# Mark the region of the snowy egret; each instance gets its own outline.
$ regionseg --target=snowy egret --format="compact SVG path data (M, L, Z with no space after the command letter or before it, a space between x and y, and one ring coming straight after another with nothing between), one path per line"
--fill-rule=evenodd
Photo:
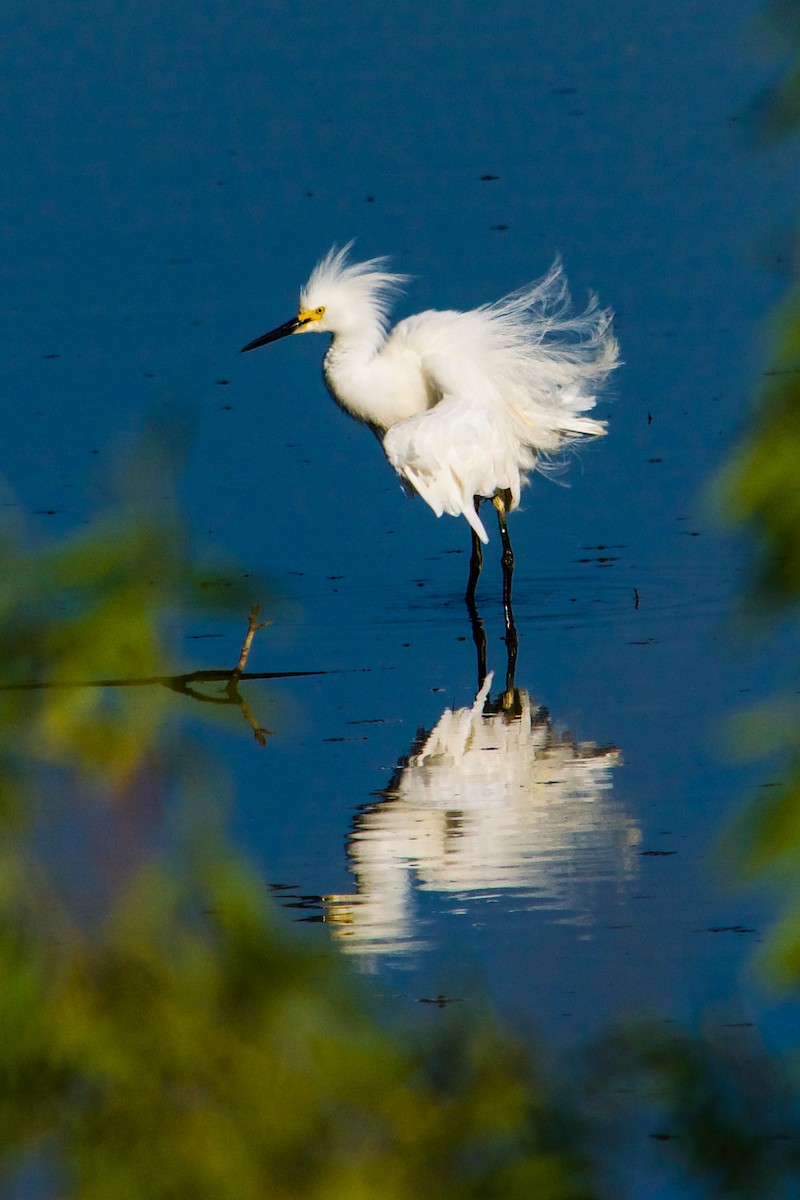
M371 428L409 492L419 494L437 514L463 515L471 527L472 545L467 600L472 607L487 535L479 510L486 499L496 508L502 545L503 594L507 630L512 631L511 586L514 559L505 516L519 505L521 487L531 471L546 464L564 446L605 433L605 423L583 415L595 405L596 392L617 362L617 344L611 332L611 312L599 309L593 297L584 313L573 316L563 271L558 259L544 277L496 302L468 311L424 311L387 329L387 304L408 277L389 272L385 258L358 263L348 262L349 246L334 248L318 263L301 292L298 315L242 348L244 353L295 333L321 332L333 335L324 359L324 378L332 397L345 411Z

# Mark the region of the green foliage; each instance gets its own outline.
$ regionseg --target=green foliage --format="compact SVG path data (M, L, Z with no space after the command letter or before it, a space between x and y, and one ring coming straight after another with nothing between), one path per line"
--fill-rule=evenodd
M797 467L800 462L800 289L790 293L778 322L771 367L767 375L745 437L735 453L721 482L733 517L751 527L756 565L756 596L761 605L771 609L793 605L800 597L800 472Z
M661 1158L668 1157L688 1181L710 1185L711 1194L741 1200L763 1200L795 1194L800 1155L797 1133L796 1091L784 1066L768 1055L754 1030L740 1027L721 1028L717 1020L706 1030L687 1032L672 1026L644 1024L604 1038L586 1059L587 1081L584 1099L620 1153L621 1112L634 1113L639 1136L662 1148Z
M163 723L176 701L156 680L173 675L177 669L165 630L190 613L236 612L242 624L253 599L253 587L265 592L264 584L232 571L200 572L193 564L180 525L167 507L122 498L109 513L53 545L26 546L21 530L6 530L0 537L0 635L3 674L0 683L0 759L9 778L19 758L72 766L99 779L109 794L122 791L155 750Z
M800 281L795 281L774 319L771 357L749 426L721 481L721 492L733 517L750 531L755 567L751 596L755 611L796 617L800 600ZM761 956L772 980L796 991L800 983L800 784L800 713L795 696L747 713L739 723L739 741L752 752L770 753L777 764L775 778L767 782L725 841L722 854L750 877L769 881L780 896L784 911ZM776 0L770 14L783 52L788 52L788 61L761 104L761 131L768 140L795 131L800 123L800 10L795 2Z
M110 915L91 935L47 916L51 907L38 905L36 918L21 921L10 887L0 908L0 967L4 981L0 1011L4 1032L0 1061L0 1154L9 1178L22 1153L47 1152L61 1179L59 1195L104 1200L193 1196L237 1200L260 1197L331 1200L359 1197L540 1197L544 1200L580 1200L591 1196L569 1126L556 1112L544 1083L533 1075L520 1046L501 1035L491 1023L454 1025L445 1044L414 1049L381 1028L338 956L288 938L264 906L261 889L242 866L220 849L220 858L179 871L151 862L134 877Z
M755 559L754 593L759 605L770 610L791 607L800 599L800 470L800 281L795 281L773 319L771 357L746 432L723 477L722 492L733 516L750 528ZM757 105L757 129L760 140L767 143L797 132L800 122L800 9L795 0L771 0L762 32L770 39L772 54L783 59L780 71Z
M765 142L773 142L796 132L800 121L800 12L796 0L773 0L768 7L763 26L763 32L772 44L773 52L787 60L775 81L765 92L758 105L758 133Z

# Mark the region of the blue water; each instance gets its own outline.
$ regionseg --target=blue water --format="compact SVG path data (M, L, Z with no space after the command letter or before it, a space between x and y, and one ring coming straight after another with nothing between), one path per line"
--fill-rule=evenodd
M765 80L753 0L690 0L678 7L645 0L508 3L497 13L479 2L310 7L276 3L50 3L45 10L9 0L0 19L2 166L2 470L9 496L43 532L62 533L90 520L106 492L103 473L152 415L186 427L186 464L177 487L198 553L222 552L275 581L274 625L257 639L252 670L322 670L320 677L245 686L271 738L262 750L236 715L214 730L183 701L186 722L223 761L233 797L232 829L297 920L312 918L311 936L333 937L405 1007L440 993L461 995L475 980L518 1025L569 1043L622 1015L647 1009L675 1018L734 1011L759 1019L768 1042L789 1038L787 1013L765 998L750 966L769 919L766 902L731 888L712 852L718 834L764 771L727 756L724 721L779 678L778 656L741 645L727 618L743 582L744 553L711 514L705 489L739 433L763 364L765 317L783 289L781 247L793 217L798 173L786 150L759 152L747 139L747 108ZM611 436L583 452L560 484L537 477L514 521L519 687L547 709L556 741L619 748L595 792L565 784L560 801L541 788L520 803L490 784L454 814L444 800L377 804L418 733L475 700L476 662L463 596L469 538L465 525L406 501L371 437L332 406L320 381L321 340L294 339L241 358L239 346L295 314L299 287L322 252L349 239L415 276L396 313L484 303L538 276L560 252L578 303L591 288L616 311L623 363L606 410ZM235 662L242 628L208 619L175 630L185 655L197 667ZM497 694L505 669L495 535L479 593Z

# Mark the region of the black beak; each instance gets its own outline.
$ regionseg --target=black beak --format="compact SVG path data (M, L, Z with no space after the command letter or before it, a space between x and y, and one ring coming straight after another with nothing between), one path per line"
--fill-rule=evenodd
M301 321L299 317L294 318L275 329L261 336L242 348L240 352L244 353L275 341L294 333L306 322Z

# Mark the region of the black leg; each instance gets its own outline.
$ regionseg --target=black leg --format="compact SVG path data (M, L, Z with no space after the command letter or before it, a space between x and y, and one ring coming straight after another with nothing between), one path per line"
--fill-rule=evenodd
M471 531L472 545L470 564L470 569L466 597L467 604L474 606L476 589L479 576L481 572L483 558L481 541L473 530ZM476 513L479 513L482 497L474 496L474 505Z
M467 605L471 623L472 633L477 655L477 691L481 689L485 680L487 672L487 643L484 625L474 601L468 601Z
M501 495L497 495L492 499L498 515L498 522L502 545L502 553L501 560L503 580L503 603L509 664L508 671L513 685L513 681L517 649L517 636L512 607L512 586L514 563L514 556L508 531L506 517L506 498Z
M503 708L507 711L513 711L515 715L519 716L521 712L519 701L519 693L515 687L515 675L518 646L517 634L514 622L513 612L509 621L506 625L506 638L507 660L506 686L503 698Z

